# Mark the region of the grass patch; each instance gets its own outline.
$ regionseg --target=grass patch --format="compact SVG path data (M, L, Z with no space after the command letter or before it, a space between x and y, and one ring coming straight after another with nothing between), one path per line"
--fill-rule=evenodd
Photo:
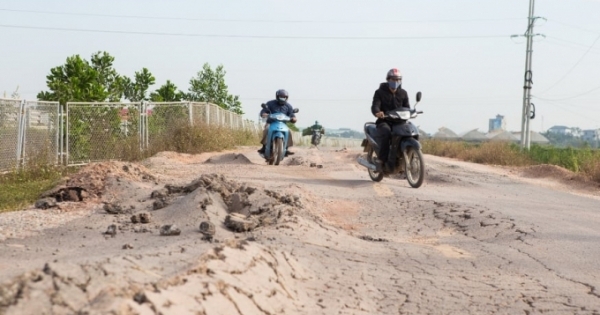
M453 141L429 140L422 141L423 147L423 153L453 158L476 163L496 165L513 166L519 166L532 165L533 162L528 154L521 151L519 147L515 144L503 142L494 142L472 143Z
M182 125L154 137L150 140L149 151L145 154L147 157L163 151L173 151L181 153L197 154L207 152L216 152L226 150L233 149L237 146L253 145L258 146L263 132L257 132L249 130L234 130L225 126L203 125L198 125L192 126L186 125Z
M467 143L468 142L433 140L429 139L422 142L424 153L439 156L454 158L467 161L484 164L511 166L521 166L545 164L549 164L559 166L565 168L581 175L590 180L600 183L600 150L588 148L559 148L547 146L532 145L529 151L521 150L520 146L514 143L502 142Z
M40 194L56 185L66 172L66 169L55 166L41 165L33 165L23 170L18 170L0 175L0 212L6 212L21 209L33 203L38 199Z

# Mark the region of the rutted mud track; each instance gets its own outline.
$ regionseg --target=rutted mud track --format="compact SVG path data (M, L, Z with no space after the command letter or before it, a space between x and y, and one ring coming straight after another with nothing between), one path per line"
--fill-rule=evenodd
M58 202L59 210L28 210L22 215L47 217L47 227L10 225L16 214L0 215L0 226L14 235L0 242L0 314L539 314L600 314L600 215L597 198L588 191L571 191L549 178L522 178L518 172L427 156L428 170L426 183L419 189L411 189L404 180L385 179L382 183L371 183L365 170L353 163L359 151L322 151L303 149L278 167L264 165L251 149L221 154L188 155L165 152L139 164L113 162L90 166L64 184L84 189L77 195L85 201ZM52 224L55 215L63 220Z

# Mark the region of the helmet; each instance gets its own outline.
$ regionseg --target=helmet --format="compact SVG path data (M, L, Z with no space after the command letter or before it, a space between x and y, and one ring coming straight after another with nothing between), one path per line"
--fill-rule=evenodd
M397 68L393 68L388 71L386 76L386 80L389 80L390 78L394 79L398 79L401 80L402 78L402 76L400 72Z
M282 105L286 103L289 96L288 92L284 89L280 89L276 91L276 100Z
M320 123L317 121L315 121L315 125L318 125Z

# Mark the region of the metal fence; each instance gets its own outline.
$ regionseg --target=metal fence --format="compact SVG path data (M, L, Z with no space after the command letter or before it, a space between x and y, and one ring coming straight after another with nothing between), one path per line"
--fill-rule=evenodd
M37 161L47 163L58 163L60 156L61 115L59 102L48 102L28 101L9 99L0 99L0 171L17 168L27 163L32 163Z
M242 116L210 103L186 102L144 102L135 103L66 103L66 165L76 165L105 160L121 159L151 148L165 139L173 136L180 126L187 125L192 126L200 124L218 125L238 129L258 130L258 124L248 120L244 120Z
M130 157L152 148L157 142L171 136L182 125L193 126L203 124L216 125L243 130L262 131L263 124L245 119L240 115L210 103L192 102L121 102L117 103L101 102L69 102L63 107L56 102L29 101L9 99L0 99L0 171L8 170L23 166L34 161L67 165L78 165L93 162ZM360 146L360 140L324 137L320 144L324 146ZM302 137L300 133L293 133L296 145L310 145L310 137Z
M190 125L203 124L226 126L237 129L260 130L261 126L253 121L245 120L242 116L210 103L186 102L155 103L151 102L118 103L98 102L70 102L63 106L56 102L30 101L0 98L0 171L12 170L36 161L56 164L75 165L104 160L119 159L151 148L156 139L167 136L179 126L186 124Z

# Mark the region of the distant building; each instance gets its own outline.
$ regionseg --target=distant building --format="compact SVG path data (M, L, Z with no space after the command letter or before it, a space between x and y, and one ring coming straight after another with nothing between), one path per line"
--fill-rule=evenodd
M460 137L453 131L445 127L442 127L438 129L438 131L431 137L435 139L446 140L460 140Z
M562 135L573 135L573 129L569 127L556 125L558 126L554 126L549 129L548 130L549 133L552 133Z
M598 144L600 141L600 129L592 129L588 130L583 130L582 140L587 142L591 144Z
M496 115L496 118L490 119L489 120L489 128L488 132L490 133L496 130L506 130L506 121L503 115Z

